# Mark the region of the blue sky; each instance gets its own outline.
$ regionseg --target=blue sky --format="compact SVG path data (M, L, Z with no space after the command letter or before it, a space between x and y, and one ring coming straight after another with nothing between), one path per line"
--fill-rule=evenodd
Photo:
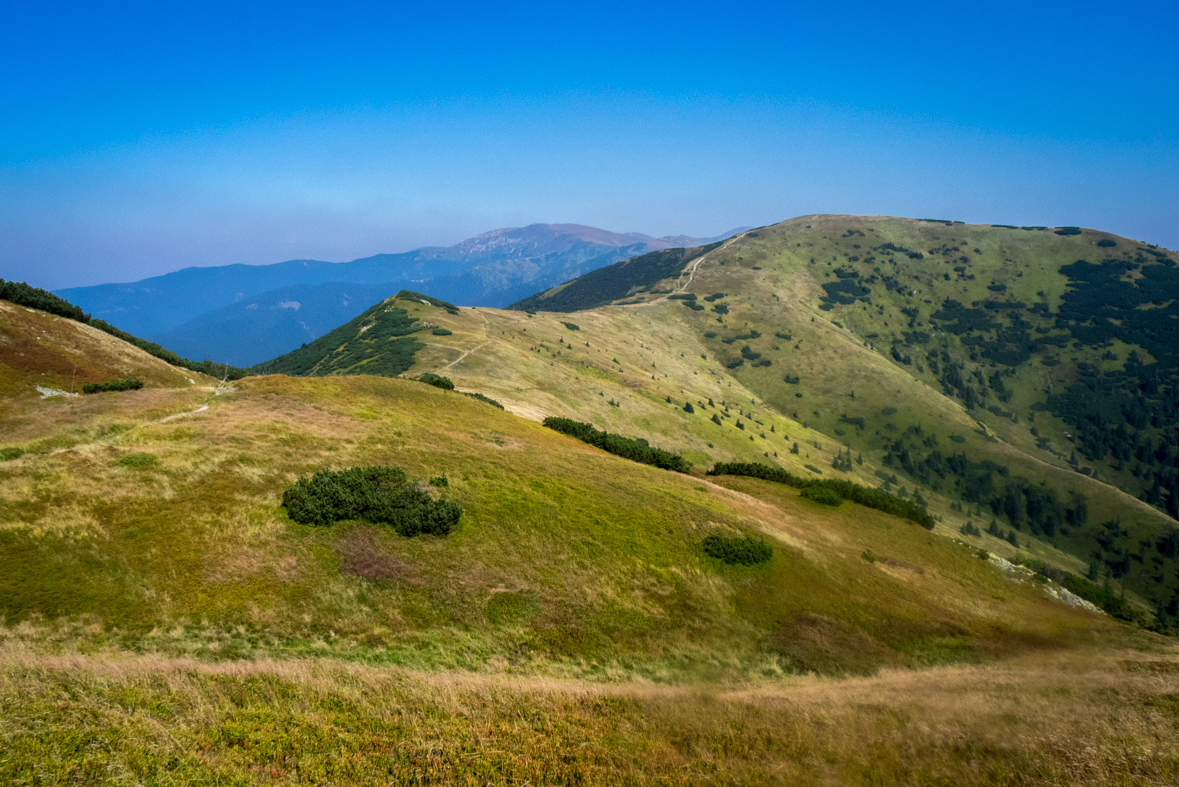
M6 3L0 9L0 276L52 288L141 278L192 265L261 264L301 257L334 260L453 243L491 228L541 222L578 222L617 231L701 235L818 212L877 213L1000 223L1092 226L1172 248L1179 247L1179 15L1173 3L940 3L927 5L786 3L400 4L206 4Z

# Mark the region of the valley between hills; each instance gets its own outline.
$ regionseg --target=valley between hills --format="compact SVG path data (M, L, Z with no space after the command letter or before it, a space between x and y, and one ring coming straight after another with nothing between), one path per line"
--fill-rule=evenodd
M95 326L50 299L0 302L0 776L37 783L137 783L1172 784L1179 775L1179 535L1178 254L1091 229L990 226L870 216L805 216L694 248L666 248L600 268L502 309L455 306L429 292L402 291L299 349L247 369L183 362L157 346ZM397 466L409 481L397 491L425 511L446 502L462 512L441 527L374 507L311 522L292 490L321 471ZM133 380L141 386L78 396L81 386Z

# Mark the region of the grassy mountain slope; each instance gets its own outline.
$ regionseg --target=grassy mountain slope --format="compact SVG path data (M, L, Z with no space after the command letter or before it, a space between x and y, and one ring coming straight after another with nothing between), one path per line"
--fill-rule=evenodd
M974 542L1004 554L1004 536L1063 566L1129 587L1166 612L1179 589L1174 520L1136 497L1146 493L1123 463L1072 457L1074 428L1046 407L1053 394L1085 380L1124 366L1132 348L1107 338L1097 348L1077 343L1068 324L1058 329L1056 312L1076 286L1058 270L1086 254L1130 247L1131 242L1088 230L1074 234L884 218L806 217L748 233L683 266L670 278L641 284L648 292L626 291L631 304L578 311L567 317L478 309L457 317L410 305L409 312L455 331L449 338L426 337L410 375L425 371L447 374L462 387L487 393L522 415L566 415L683 452L694 462L768 457L801 474L808 464L831 476L836 454L849 448L857 460L849 473L865 482L912 494L916 485L952 534L968 523L984 531L994 521L998 536L968 536ZM1174 429L1162 420L1142 433L1155 441L1155 469L1165 474L1177 455L1163 441ZM991 332L954 333L962 319L946 320L947 300L956 300ZM1131 253L1169 271L1158 249ZM1171 389L1162 386L1142 398L1166 406ZM849 296L847 281L866 291L845 304L828 293ZM1023 302L1024 308L987 309L1000 292L1003 304ZM709 421L715 409L722 418L723 428ZM695 415L682 412L684 402L694 403ZM756 431L735 429L738 418ZM785 453L798 441L800 455ZM587 289L586 306L598 296Z
M969 781L1001 783L1013 772L1031 783L1167 782L1179 770L1165 677L1175 671L1174 649L1166 640L1057 601L1054 586L980 560L976 550L894 517L846 502L835 508L805 500L792 488L752 479L682 475L629 462L467 397L408 380L334 374L353 366L308 365L320 377L250 376L219 395L195 385L62 400L29 399L14 440L24 455L0 463L0 777L97 782L116 774L145 782L262 783L285 780L362 784L381 780L610 783ZM413 371L429 366L485 387L513 409L552 407L697 453L700 460L769 454L787 425L803 452L778 457L792 469L833 457L827 438L771 410L699 353L679 302L578 313L576 329L549 315L446 308L408 294L380 305L368 330L346 335L321 363L352 353L385 315L448 326L448 336L422 331ZM464 507L458 527L446 536L406 538L362 521L315 528L291 523L278 503L286 486L323 468L399 465L428 491ZM730 566L703 553L702 539L713 534L762 538L774 555L760 567ZM653 339L672 329L673 350ZM699 412L682 409L690 389Z
M0 603L8 621L96 622L94 644L221 656L322 650L352 657L432 665L480 665L492 658L553 660L592 673L620 660L647 674L676 669L715 671L715 658L742 672L774 665L839 672L1003 655L1039 637L1062 643L1118 627L1051 599L1039 584L1013 585L971 550L938 538L914 524L847 503L835 510L800 498L795 490L759 481L723 478L713 482L641 466L601 452L482 403L417 383L368 377L291 378L274 376L242 380L236 392L206 399L208 409L164 422L149 410L142 419L115 398L65 430L75 442L66 453L38 452L34 446L61 436L62 429L48 420L27 437L25 456L0 464L0 488L6 520L0 533ZM395 463L415 478L448 478L433 489L465 508L459 529L445 537L401 538L387 529L356 522L325 528L294 525L277 505L283 488L320 468ZM704 556L699 543L710 533L755 535L772 543L775 557L762 568L732 568ZM119 460L146 453L156 460L135 467Z
M100 383L113 379L134 377L153 387L178 388L209 381L203 375L175 367L129 344L81 322L6 302L0 301L0 401L10 406L25 399L38 397L37 386L77 393L85 383Z

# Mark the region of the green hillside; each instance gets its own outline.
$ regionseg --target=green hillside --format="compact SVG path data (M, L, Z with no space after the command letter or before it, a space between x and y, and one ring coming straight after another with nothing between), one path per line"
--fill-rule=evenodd
M630 284L621 303L577 311L574 318L483 309L436 317L428 307L410 313L447 325L453 336L426 339L407 375L442 370L464 388L485 392L523 416L565 416L681 451L693 462L773 460L792 472L853 477L905 496L920 493L941 521L940 531L1010 556L1010 543L1122 593L1123 587L1169 626L1179 611L1179 569L1173 493L1176 460L1175 377L1168 369L1173 303L1160 301L1175 268L1171 253L1091 230L992 227L890 218L808 216L746 233L637 288ZM1159 322L1133 347L1117 322L1074 319L1119 305ZM1088 284L1096 275L1079 258L1111 259L1100 270L1127 269L1122 286ZM600 289L595 283L582 302L593 303ZM560 290L578 292L579 279Z
M649 293L658 282L675 277L682 272L686 265L725 244L719 242L695 248L676 248L652 252L597 269L580 277L512 304L509 309L528 311L573 311L591 308L638 295Z
M1179 769L1167 680L1177 664L1173 642L1079 607L1065 575L1033 562L1039 573L990 559L978 545L1015 549L993 536L955 540L948 524L926 520L911 480L906 499L815 493L875 479L873 460L766 404L714 357L679 299L557 316L456 307L403 292L300 362L309 376L249 376L228 387L163 385L80 398L22 399L5 410L0 485L0 774L4 781L188 783L722 783L931 781L1008 783L1003 773L1036 773L1033 783L1127 780L1165 785ZM419 343L406 377L433 370L455 380L457 391L380 375L339 374L358 365L387 371L384 350L408 339ZM643 457L642 445L677 451L697 467L677 473L602 451L584 438ZM546 410L634 438L626 443L570 426L582 441L536 423ZM790 476L703 475L702 468L733 460L780 465ZM446 526L407 527L403 504L446 512ZM39 321L8 335L22 349L37 346ZM1060 565L1070 559L1039 540L1029 548ZM948 499L928 489L930 509L945 519ZM981 742L978 747L948 748L944 734ZM484 390L508 412L461 394Z

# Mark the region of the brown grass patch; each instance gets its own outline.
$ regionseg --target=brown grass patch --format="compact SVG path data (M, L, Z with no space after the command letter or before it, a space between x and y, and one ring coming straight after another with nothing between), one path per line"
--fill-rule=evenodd
M343 533L335 541L334 550L340 562L340 572L372 581L389 581L413 584L419 583L411 567L398 556L394 554L384 545L374 527L356 527Z

